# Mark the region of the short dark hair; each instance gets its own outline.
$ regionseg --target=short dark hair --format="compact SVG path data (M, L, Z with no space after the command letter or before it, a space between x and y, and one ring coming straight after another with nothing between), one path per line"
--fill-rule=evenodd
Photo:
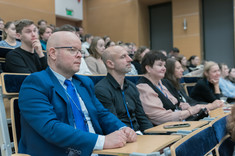
M179 53L181 51L177 48L175 47L171 50L174 52Z
M151 50L150 52L146 53L142 60L142 63L141 64L143 73L146 74L147 72L146 68L145 68L147 65L151 67L153 67L153 66L155 62L155 61L159 60L164 61L166 61L166 57L162 52Z
M134 59L132 60L140 62L142 60L141 55L146 49L149 49L145 46L140 46L142 47L139 47L137 51L136 51L134 55Z
M37 24L40 25L41 25L42 21L43 22L47 23L47 21L42 19L40 20L39 20Z
M59 29L59 31L65 31L76 32L76 31L75 27L69 24L64 24L66 25L62 25Z
M20 33L21 34L24 27L30 26L30 25L34 24L34 22L30 20L26 19L21 19L23 20L20 20L15 23L16 27L16 33Z

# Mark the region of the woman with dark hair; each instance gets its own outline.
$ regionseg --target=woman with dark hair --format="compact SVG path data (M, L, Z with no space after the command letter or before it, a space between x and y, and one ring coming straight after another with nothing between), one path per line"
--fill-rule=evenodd
M185 75L189 73L189 71L187 67L187 60L185 56L180 54L176 57L177 62L178 60L181 65L184 71L183 70L183 75Z
M147 47L143 46L140 46L142 47L138 47L140 48L135 52L132 64L134 65L138 73L139 74L143 74L141 67L141 61L144 56L148 51L149 53L149 49Z
M49 26L44 26L46 27L41 27L39 28L39 32L40 42L43 50L46 50L47 42L49 38L52 34L53 32L53 28L52 28Z
M107 70L104 63L103 62L101 58L101 56L103 53L105 49L105 44L103 39L99 37L94 37L91 43L89 50L90 56L85 58L85 60L89 69L92 73L93 74L107 74Z
M188 69L190 73L191 72L200 69L198 67L200 64L200 58L198 56L194 55L190 57L188 61L189 63Z
M225 78L230 81L235 85L235 68L231 68L230 70L229 68L229 75Z
M137 87L139 91L142 104L145 112L148 117L154 125L158 125L170 121L181 121L188 118L192 115L197 114L203 107L199 105L193 106L192 107L185 103L179 103L177 99L172 95L162 83L161 79L163 79L165 75L166 70L165 65L166 56L160 52L150 51L143 57L142 62L142 68L144 75L138 82Z
M0 42L0 46L5 47L12 48L16 48L20 46L21 46L21 42L17 41L16 38L16 30L14 22L10 22L12 21L8 22L5 25L3 33L3 39L6 39L1 41Z
M182 102L187 103L192 106L197 105L195 104L200 104L199 102L193 99L188 96L187 95L183 87L180 83L180 79L182 78L183 74L183 69L181 65L177 60L170 58L166 60L166 69L167 71L165 75L165 78L162 82L174 97L177 98L178 102ZM223 106L223 102L219 100L216 100L212 103L208 103L210 104L205 103L204 108L205 106L208 110L212 110L219 107Z

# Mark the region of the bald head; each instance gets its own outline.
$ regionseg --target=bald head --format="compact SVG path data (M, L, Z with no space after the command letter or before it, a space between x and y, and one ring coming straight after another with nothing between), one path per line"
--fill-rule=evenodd
M72 38L78 40L78 41L81 45L81 42L79 38L73 33L68 31L60 31L53 33L48 40L47 45L47 50L48 52L51 47L56 47L65 45L66 41L71 39Z
M103 54L102 55L102 59L106 66L108 66L106 64L108 59L109 60L114 61L115 54L121 53L119 52L126 49L122 48L124 47L118 46L110 46L112 47L108 47L107 50L106 48Z

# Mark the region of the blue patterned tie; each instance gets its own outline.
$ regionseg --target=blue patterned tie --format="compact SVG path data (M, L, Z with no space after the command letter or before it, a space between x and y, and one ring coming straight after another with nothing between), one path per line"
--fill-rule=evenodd
M72 109L75 122L76 126L76 128L84 131L88 131L87 123L85 123L85 119L86 120L81 108L79 100L76 92L75 89L70 80L65 80L64 84L67 86L67 92L69 96L70 101Z

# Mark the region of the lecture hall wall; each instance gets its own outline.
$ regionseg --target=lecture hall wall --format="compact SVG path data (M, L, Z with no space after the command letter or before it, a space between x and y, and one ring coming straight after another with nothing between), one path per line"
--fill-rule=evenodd
M148 6L155 5L167 2L172 2L173 43L173 47L178 47L185 56L188 57L194 54L203 57L203 42L201 6L201 0L79 0L83 2L83 21L74 21L67 19L56 17L55 12L55 4L54 0L4 0L0 0L0 16L6 21L26 18L34 20L36 22L41 19L47 20L49 24L56 24L59 26L66 23L74 24L78 26L81 25L84 27L85 33L90 33L99 36L109 35L113 41L121 40L125 42L134 42L139 46L143 45L148 46L150 45L149 19L149 13ZM187 31L183 30L183 20L187 18Z
M55 4L54 0L0 0L0 17L4 19L6 21L4 22L11 21L22 19L30 19L34 21L36 23L38 20L43 19L44 19L49 22L47 23L54 24L56 23L55 8Z

